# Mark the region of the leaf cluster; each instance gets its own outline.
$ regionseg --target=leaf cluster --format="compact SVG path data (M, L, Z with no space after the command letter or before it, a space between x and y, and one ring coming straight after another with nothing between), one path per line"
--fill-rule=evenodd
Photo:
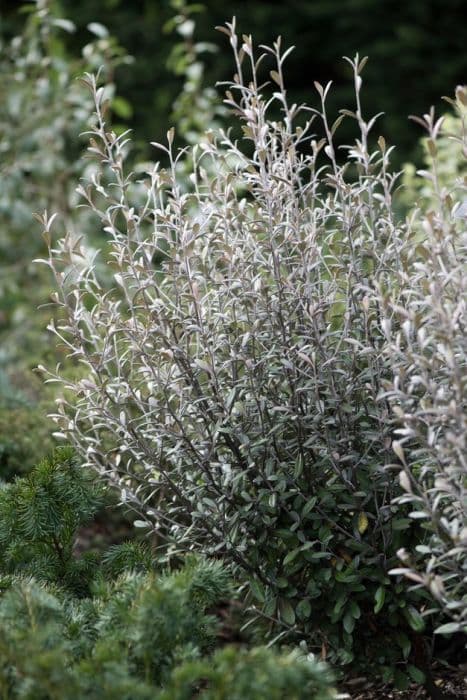
M2 485L0 492L0 540L1 548L0 563L4 572L33 576L41 580L57 583L74 591L86 590L87 584L92 576L96 561L91 553L78 560L73 557L73 547L77 530L91 519L103 502L103 488L96 485L93 475L81 469L69 448L61 448L55 452L51 458L42 460L26 477L16 479L11 483Z

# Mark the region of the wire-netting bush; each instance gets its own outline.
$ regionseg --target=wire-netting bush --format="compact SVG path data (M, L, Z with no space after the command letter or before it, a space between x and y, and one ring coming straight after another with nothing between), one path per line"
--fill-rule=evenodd
M53 330L86 371L83 380L65 384L55 417L61 432L97 470L120 490L122 500L166 541L232 560L248 577L252 609L274 629L303 636L333 662L348 663L355 659L355 636L361 658L377 658L391 678L393 658L408 658L413 637L425 624L414 604L424 595L387 574L397 563L396 550L420 544L424 531L417 519L407 518L408 508L393 502L403 494L393 461L390 397L381 398L392 380L393 357L387 353L389 320L398 328L398 308L406 303L406 278L420 242L417 223L396 220L392 194L398 177L389 168L390 150L380 136L373 151L370 146L375 119L365 121L360 105L361 73L366 59L351 61L357 98L355 112L345 110L333 124L326 113L327 88L316 83L320 109L288 104L282 70L285 57L278 42L264 53L274 61L270 85L260 84L250 37L239 48L232 24L227 26L238 69L225 101L239 117L242 135L209 132L191 154L193 166L189 188L176 175L183 153L174 153L172 131L162 149L170 166L155 166L146 177L147 198L144 206L132 206L133 176L125 171L126 138L107 131L104 120L105 92L90 75L86 80L95 97L97 117L89 150L100 163L100 174L79 189L110 239L114 289L104 292L80 243L70 235L55 245L51 240L51 219L43 216L45 234L58 287L56 299L64 318ZM343 117L354 119L359 133L341 165L333 144L333 135ZM59 370L50 379L62 382Z

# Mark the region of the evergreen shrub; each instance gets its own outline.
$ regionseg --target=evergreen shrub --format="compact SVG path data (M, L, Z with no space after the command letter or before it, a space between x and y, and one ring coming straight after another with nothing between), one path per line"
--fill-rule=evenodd
M291 640L300 638L334 664L380 665L385 678L406 687L409 674L420 681L424 674L411 662L413 647L421 648L430 589L409 590L401 574L391 576L399 550L425 546L438 517L433 510L424 525L404 496L406 482L397 475L406 462L396 433L398 398L391 389L394 372L412 374L412 356L399 344L393 357L391 329L405 333L400 311L435 273L440 284L458 285L457 271L451 279L451 255L439 269L418 267L432 250L437 212L418 212L405 222L396 216L393 195L399 177L390 170L390 149L383 138L373 139L376 118L364 119L360 96L365 59L351 60L356 106L332 119L325 108L330 86L316 85L320 109L288 103L282 69L287 55L278 41L257 60L250 36L239 42L232 23L223 28L234 50L237 72L224 100L239 118L239 132L209 131L190 154L193 163L190 188L176 176L184 155L173 148L174 131L168 131L168 145L155 144L170 165L150 168L143 182L148 195L142 207L132 201L133 174L126 172L127 137L110 131L105 125L106 92L91 75L85 78L97 104L89 151L99 163L93 181L78 187L84 201L96 214L109 240L114 289L105 292L83 246L71 235L57 243L51 238L52 217L41 217L57 289L55 300L63 320L50 325L70 354L86 368L86 376L74 383L51 371L48 378L65 385L55 416L61 437L71 441L85 461L119 489L122 501L140 513L140 523L183 549L194 549L232 562L247 580L252 616L264 622L263 630ZM460 243L466 221L456 217L458 190L449 198L437 192L455 254L465 261ZM333 138L343 118L354 120L358 135L339 157ZM415 430L409 447L422 463L413 465L411 478L425 489L424 453ZM465 505L453 486L451 505L456 519L465 518ZM444 349L436 360L436 372L449 379L451 368ZM272 57L269 85L261 81L262 66ZM456 372L465 366L465 352L454 349ZM465 463L452 476L451 485L465 478ZM272 105L283 111L281 120L268 117ZM456 383L460 411L466 386ZM430 375L431 347L428 343L424 366ZM431 446L437 446L438 429L430 433ZM430 474L436 474L436 461L430 458ZM465 589L455 591L465 606Z
M189 661L175 668L167 685L161 695L161 700L192 700L197 689L195 697L204 700L262 700L266 697L272 700L310 700L331 700L335 695L328 684L333 680L323 663L312 663L295 652L280 654L269 649L259 647L249 650L227 647L216 652L212 658Z
M102 496L89 473L79 468L69 449L63 449L38 465L29 475L3 487L0 492L0 691L2 698L36 700L116 700L148 700L203 697L200 688L212 699L233 698L240 688L246 700L269 695L272 680L276 688L274 697L319 700L331 700L335 697L329 670L313 660L266 650L247 651L226 649L208 657L217 641L219 621L214 612L218 604L229 599L232 593L231 573L220 563L187 558L180 569L162 571L147 548L134 542L112 547L105 556L83 554L79 556L72 550L78 528L92 517ZM259 669L250 692L246 684L251 682L255 666ZM289 686L294 694L288 695Z
M15 573L62 585L77 594L86 592L96 564L96 556L89 554L77 559L72 555L77 530L92 518L103 501L103 489L98 487L92 474L82 470L73 457L70 448L61 448L50 458L42 460L27 476L15 479L12 483L2 485L0 492L0 565L3 573Z

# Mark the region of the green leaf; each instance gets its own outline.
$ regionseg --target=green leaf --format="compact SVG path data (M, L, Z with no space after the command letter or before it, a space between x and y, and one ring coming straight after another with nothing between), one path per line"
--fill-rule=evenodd
M283 561L283 565L286 566L294 560L299 553L301 548L296 548L290 552L286 555Z
M343 625L345 630L349 635L353 632L355 625L355 620L351 613L349 612L344 616Z
M341 594L334 607L333 611L335 614L339 614L342 609L347 601L347 595L345 594Z
M380 586L377 590L374 597L375 597L374 613L376 614L381 610L383 606L385 601L385 597L386 589L382 586Z
M272 597L266 601L264 606L263 609L264 614L270 617L274 615L276 611L277 604L276 599L275 597Z
M279 599L279 608L281 619L287 624L291 626L295 624L295 612L293 607L289 601L285 599Z
M435 630L435 634L451 634L457 632L461 630L461 626L460 623L454 622L449 622L439 627Z
M351 663L354 659L355 658L354 654L350 651L344 649L340 649L338 652L338 656L344 665Z
M400 691L407 690L410 684L410 680L408 676L400 671L399 669L396 669L394 673L394 685L395 689Z
M300 477L303 472L303 459L302 455L299 455L296 460L294 471L294 478L296 479Z
M398 531L407 529L411 524L411 521L407 518L400 518L392 520L391 524L394 531Z
M251 578L249 581L251 591L253 595L258 601L263 603L265 601L265 597L262 585L255 579Z
M393 683L394 677L394 670L393 668L389 666L384 666L386 667L382 667L381 672L382 670L381 677L382 679L385 684Z
M302 517L303 517L308 514L312 511L317 502L317 497L311 497L305 504L302 510Z
M328 552L318 551L320 552L310 552L309 555L309 559L312 560L317 560L331 557L331 554Z
M404 633L400 632L395 635L398 644L402 650L404 659L408 658L411 648L411 643L408 637Z
M132 117L133 111L131 104L125 99L120 96L117 96L113 98L111 105L113 111L116 115L122 119L128 119Z
M414 666L410 664L407 666L407 670L409 674L413 681L419 684L423 684L425 681L425 675L421 670Z
M359 581L359 576L357 575L353 572L344 571L342 572L337 572L335 575L336 582L337 581L341 583L355 583Z
M419 632L423 631L425 627L425 622L423 618L419 612L412 606L410 606L404 610L405 616L410 626L414 631Z
M296 615L301 619L305 620L309 618L311 614L311 603L307 600L303 600L298 603L296 610Z

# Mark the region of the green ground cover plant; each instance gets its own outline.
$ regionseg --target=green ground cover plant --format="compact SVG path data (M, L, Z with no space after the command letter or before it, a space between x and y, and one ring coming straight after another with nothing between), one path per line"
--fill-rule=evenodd
M428 643L435 626L446 633L465 628L465 435L465 281L465 219L460 215L465 182L456 179L440 191L435 175L424 174L433 191L434 209L418 210L402 220L393 197L399 176L390 168L391 147L374 135L376 118L365 119L361 104L362 71L367 59L351 59L356 105L331 119L325 106L330 87L316 84L321 109L289 104L282 71L287 54L278 41L257 58L251 37L237 38L233 22L224 29L234 50L237 71L224 100L240 119L236 132L210 131L191 151L190 187L179 175L185 154L174 149L174 131L168 131L167 145L155 144L170 167L154 164L137 184L147 189L143 204L134 201L135 176L126 171L127 137L108 130L105 121L106 90L89 74L85 80L97 106L89 151L99 165L93 180L78 190L108 236L114 288L104 289L84 248L72 233L56 243L50 216L41 217L57 289L55 300L63 320L50 324L69 354L85 367L83 377L74 383L51 371L48 378L65 386L55 415L60 437L72 442L83 459L120 492L122 502L139 514L139 523L174 547L225 559L245 581L251 620L262 637L306 643L337 667L373 668L400 688L425 679L429 665ZM354 120L358 136L340 155L333 137L343 119ZM427 564L427 579L399 561L405 550ZM423 327L430 340L420 349L407 343ZM428 123L434 170L439 127ZM435 408L426 407L434 382L440 390ZM268 116L272 104L283 112L280 120ZM457 91L456 104L461 109L464 91ZM263 84L263 64L272 61Z

